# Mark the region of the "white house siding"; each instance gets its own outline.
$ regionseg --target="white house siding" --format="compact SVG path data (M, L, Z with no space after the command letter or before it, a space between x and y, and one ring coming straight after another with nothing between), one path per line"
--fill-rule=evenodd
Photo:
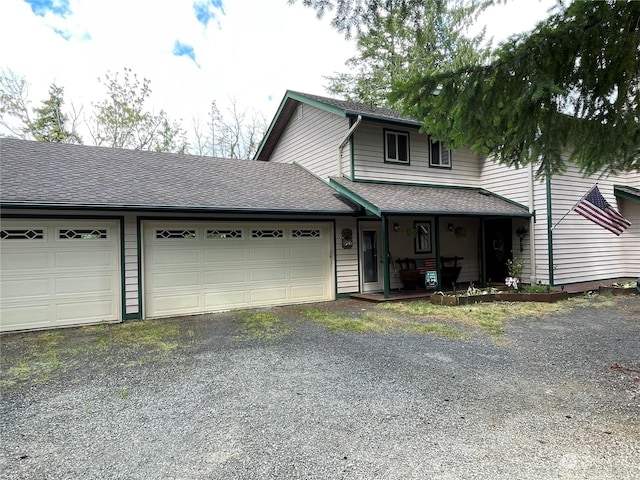
M358 253L359 250L358 239L359 238L357 224L355 218L338 218L335 225L336 247L336 278L337 294L344 294L359 292ZM342 248L342 230L349 229L352 233L353 246L349 249Z
M137 225L136 216L132 214L127 214L124 218L124 264L125 286L125 315L134 315L140 313L139 291L138 287L139 283L138 258Z
M627 229L621 236L617 236L574 212L572 208L596 183L605 199L616 209L621 209L613 193L613 184L640 185L640 175L632 174L599 178L595 175L585 179L576 167L571 166L565 174L552 178L551 182L553 217L553 226L554 283L559 285L564 284L607 279L629 276L629 245L638 242L637 229Z
M359 180L377 180L409 183L453 185L477 187L479 182L481 160L469 150L457 150L452 153L452 169L446 169L429 167L428 146L428 136L420 133L418 128L391 127L376 123L364 121L354 133L354 170L355 178ZM384 129L408 132L410 139L410 165L388 163L384 162Z
M301 104L293 114L269 160L284 163L298 163L315 174L325 179L338 174L338 147L343 140L349 129L349 119L332 114L306 104ZM348 158L349 148L348 143L344 148L343 156Z

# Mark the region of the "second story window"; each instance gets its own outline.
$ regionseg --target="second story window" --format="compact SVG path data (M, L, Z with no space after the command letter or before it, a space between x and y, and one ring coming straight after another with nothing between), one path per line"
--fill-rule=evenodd
M451 151L447 147L446 142L439 141L435 141L431 138L429 139L430 149L430 158L429 165L432 167L448 168L452 168Z
M409 133L403 132L386 130L384 131L385 143L385 162L409 164Z

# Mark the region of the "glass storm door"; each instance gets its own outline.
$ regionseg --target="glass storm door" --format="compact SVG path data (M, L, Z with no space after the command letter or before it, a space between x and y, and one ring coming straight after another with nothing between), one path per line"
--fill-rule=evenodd
M365 292L377 291L382 289L382 284L381 273L382 269L381 261L380 228L363 228L361 232L361 249L362 285L362 291Z

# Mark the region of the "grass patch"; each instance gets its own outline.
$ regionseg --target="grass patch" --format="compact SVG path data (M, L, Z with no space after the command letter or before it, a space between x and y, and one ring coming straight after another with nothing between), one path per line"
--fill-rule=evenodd
M491 335L499 335L503 333L504 324L510 319L518 317L540 316L567 310L568 306L566 302L547 303L527 302L505 302L481 303L465 306L445 306L435 305L425 301L414 301L410 302L398 302L384 304L379 307L385 310L409 316L423 317L450 322L456 322L479 327Z
M426 323L417 319L400 318L384 312L367 312L360 316L352 316L339 314L319 308L312 307L301 310L301 315L325 326L328 331L335 332L340 331L366 333L381 333L402 332L418 334L433 334L454 339L459 339L463 337L463 332L452 326L440 323Z
M148 364L167 359L172 352L185 345L185 339L193 338L195 332L179 325L164 321L151 320L147 321L134 321L121 324L104 324L71 329L27 333L0 337L2 349L2 361L0 365L0 384L1 388L18 387L25 384L45 382L74 368L90 368L107 369L125 366Z
M282 337L290 334L293 330L291 325L283 321L281 317L271 312L244 312L239 318L243 325L246 333L251 337L265 339L272 339Z

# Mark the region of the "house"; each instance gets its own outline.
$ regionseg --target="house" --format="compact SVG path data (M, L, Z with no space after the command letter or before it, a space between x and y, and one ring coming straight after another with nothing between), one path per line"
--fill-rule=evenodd
M338 292L390 291L402 285L396 271L397 259L410 258L436 265L442 287L449 286L443 274L448 259L459 259L457 282L502 283L507 275L506 260L516 257L524 262L523 280L528 283L555 286L625 277L636 278L640 273L640 171L613 176L584 178L576 166L570 165L565 174L551 178L536 179L535 166L517 169L497 164L466 149L452 151L420 130L421 123L392 111L355 103L288 91L256 155L257 160L298 164L324 179L335 189L365 210L366 216L341 221L338 228L354 230L358 255L338 265ZM597 183L607 201L633 224L618 237L573 212L572 208Z
M235 309L332 300L340 296L378 292L385 298L398 289L423 287L426 273L435 288L449 288L452 284L504 282L507 260L519 256L526 265L524 281L554 285L635 276L640 272L640 172L598 179L603 194L633 225L618 237L568 211L594 183L574 170L548 181L535 179L532 168L508 169L464 150L453 151L420 131L420 123L389 110L287 91L253 161L236 160L6 139L0 138L0 332L203 313Z

